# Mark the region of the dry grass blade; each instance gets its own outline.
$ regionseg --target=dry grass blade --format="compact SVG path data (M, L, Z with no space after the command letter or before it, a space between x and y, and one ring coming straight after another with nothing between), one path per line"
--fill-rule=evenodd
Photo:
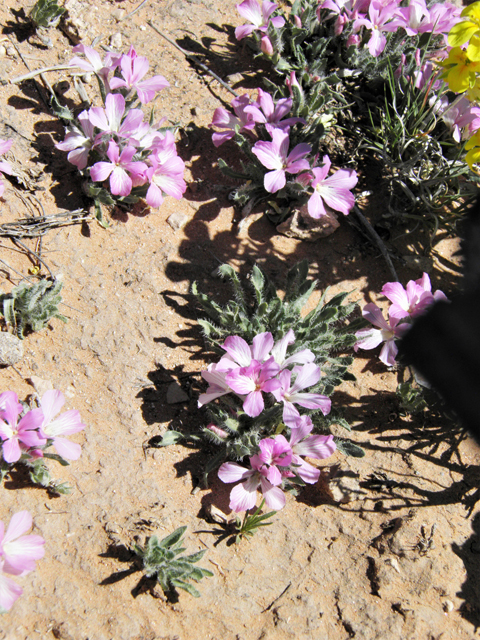
M0 225L0 237L23 238L34 238L42 236L50 230L55 228L92 221L94 219L92 215L82 209L77 210L62 212L58 214L21 219L16 221Z

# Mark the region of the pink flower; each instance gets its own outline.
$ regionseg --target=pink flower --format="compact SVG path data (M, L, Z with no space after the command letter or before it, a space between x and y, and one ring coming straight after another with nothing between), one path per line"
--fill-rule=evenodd
M260 46L262 53L270 57L273 56L274 52L273 46L271 41L269 37L265 35L261 39L261 46Z
M201 372L202 377L210 384L206 392L206 393L200 395L198 401L198 407L200 407L215 399L231 392L230 388L226 381L226 377L227 371L223 370L221 371L217 371L218 363L208 365L207 370Z
M243 405L243 409L248 416L253 417L260 415L264 408L264 403L262 392L272 392L280 387L280 382L276 379L272 379L279 373L279 366L272 357L263 364L253 359L249 366L237 368L232 370L226 374L225 379L230 388L237 394L241 396L246 396Z
M113 90L124 86L131 91L135 90L141 103L145 104L151 101L155 97L155 93L169 86L168 81L162 76L155 76L147 80L141 81L148 71L149 65L149 60L145 57L137 56L135 49L131 46L129 53L121 56L120 65L122 71L123 79L115 77L111 79L110 86Z
M2 574L6 573L19 576L24 575L35 569L35 561L41 559L44 555L44 539L36 535L22 536L32 525L32 516L26 511L21 511L13 515L5 534L3 522L0 522L0 609L5 611L10 609L23 591L17 584Z
M139 109L131 109L123 120L126 105L125 98L120 94L108 94L105 103L105 109L98 107L91 107L88 113L90 122L102 132L98 137L100 138L104 133L116 133L127 138L137 132L138 128L143 120L143 112Z
M260 452L250 458L250 462L253 467L262 471L267 479L272 485L277 486L282 483L282 475L278 467L288 467L292 460L292 451L290 445L283 435L277 435L273 438L264 438L259 443Z
M240 26L235 29L235 37L239 40L248 36L254 31L258 30L266 34L270 22L276 28L281 28L285 23L284 17L279 16L270 18L273 12L278 8L277 4L264 0L260 6L258 0L245 0L241 4L235 5L241 16L250 21L251 25L246 25Z
M159 207L163 202L163 195L166 194L180 200L186 189L186 185L183 177L185 168L184 162L177 155L173 134L171 131L167 131L163 140L157 140L152 152L148 159L150 165L145 172L145 178L150 184L146 196L146 200L149 205L153 207Z
M472 122L477 118L478 108L474 107L470 101L463 95L455 99L450 106L445 109L442 114L442 118L451 131L453 139L459 144L461 142L462 134L462 129L469 128Z
M461 8L454 5L448 2L441 2L430 5L429 12L429 20L422 23L419 30L420 33L427 32L434 34L447 34L450 30L460 19Z
M240 336L228 336L222 346L228 354L222 357L218 364L218 370L230 371L235 368L235 364L241 367L248 367L253 360L262 363L270 357L270 352L274 345L273 335L269 332L264 332L254 337L251 346Z
M250 98L246 93L236 98L233 99L231 104L236 115L234 115L225 109L221 108L217 108L214 113L212 123L208 126L212 127L214 126L227 130L220 132L214 132L212 136L213 144L217 147L235 136L235 127L239 126L239 132L254 130L255 125L255 121L252 115L246 111L246 107L251 106Z
M400 318L392 316L388 322L384 319L381 309L373 303L369 303L363 308L362 313L363 317L373 324L378 329L364 329L357 331L355 335L359 339L354 348L355 352L360 348L368 350L375 348L383 342L385 342L380 353L380 360L389 367L395 365L395 358L398 352L398 349L395 343L395 339L402 336L409 327L408 323L398 325Z
M424 31L426 26L430 20L430 15L426 5L425 0L410 0L409 6L398 9L396 18L389 23L389 27L400 27L404 29L409 36L414 36Z
M321 371L319 367L313 363L308 363L301 367L299 366L294 367L293 371L285 370L281 371L278 377L281 386L272 392L278 402L284 402L283 415L283 420L287 424L301 415L294 405L294 403L306 408L316 410L320 409L324 415L329 414L331 407L331 401L328 397L315 393L302 393L302 390L318 383L321 376ZM292 373L296 375L295 382L291 384Z
M110 89L108 82L108 78L109 72L113 70L117 65L115 59L115 54L110 54L105 58L105 62L102 62L100 55L92 48L82 44L78 44L72 49L74 53L80 53L84 54L87 60L78 57L74 57L70 62L70 66L76 66L88 72L93 72L101 78L105 86L107 93ZM117 54L118 59L121 54Z
M94 142L94 126L90 121L88 112L85 110L78 115L78 120L80 125L80 129L76 127L68 130L63 142L55 145L56 148L65 151L69 151L67 158L69 162L73 164L80 170L84 170L88 163L88 156L91 148Z
M132 178L140 182L145 182L143 176L147 169L147 165L143 162L136 161L132 162L133 157L137 151L135 147L127 146L120 152L119 146L111 139L106 153L111 162L98 162L91 167L90 172L91 179L95 182L104 182L110 175L110 190L113 195L126 196L130 194L133 185Z
M3 180L3 174L5 173L11 176L12 170L11 165L6 161L0 161L0 197L4 194L5 186ZM5 154L11 147L13 143L12 139L8 140L0 140L0 156Z
M284 131L296 123L300 123L307 124L303 118L295 117L283 119L291 111L294 101L290 98L284 98L279 100L275 103L271 95L259 88L257 102L249 105L244 108L245 113L250 114L255 122L262 123L268 123Z
M306 456L316 459L324 459L332 455L337 448L332 435L325 436L321 435L309 435L313 428L313 424L311 418L307 416L301 416L294 421L290 421L291 433L289 444L292 450L292 456L291 465L293 471L297 475L305 482L309 484L314 484L318 479L320 475L320 470L314 467L301 458L300 456Z
M393 317L399 320L409 316L413 318L424 313L429 306L438 300L449 301L444 293L438 289L433 295L431 289L431 283L428 274L424 273L422 277L415 281L408 281L406 291L399 282L386 283L382 289L382 294L388 298L393 303L389 310L389 317Z
M28 448L42 446L46 443L46 440L40 436L37 430L42 425L43 415L40 409L31 410L18 422L18 418L23 409L22 405L18 401L17 395L12 392L6 392L11 395L2 394L4 397L2 401L3 407L0 411L0 437L3 441L3 459L8 463L12 463L19 460L22 453L20 444L24 445Z
M271 193L275 193L284 187L286 183L286 173L295 174L310 168L309 162L304 157L310 153L311 149L310 145L303 143L296 145L292 151L288 154L289 142L289 137L288 133L276 128L271 130L272 142L259 141L253 146L252 151L266 168L272 170L265 174L264 179L264 186L265 190Z
M397 13L397 4L393 2L385 4L377 0L372 0L369 7L368 12L369 18L357 18L353 25L353 31L358 32L363 25L372 32L369 40L367 46L371 55L376 57L382 53L386 44L386 38L381 31L394 31L398 28L389 24L385 24Z
M286 501L285 496L281 488L272 484L266 477L270 470L254 456L250 458L251 469L247 469L234 462L226 462L222 464L218 471L218 476L223 482L228 483L243 481L232 489L230 496L230 509L236 512L246 511L251 509L255 506L257 497L257 490L259 486L268 507L275 510L281 510L285 505Z
M326 214L324 202L331 208L344 214L347 215L352 208L355 202L355 198L350 190L354 188L358 180L356 172L352 170L341 169L337 171L331 176L327 178L332 163L329 158L326 154L323 158L323 166L310 169L314 176L312 181L310 174L303 174L299 177L299 181L303 184L309 184L314 188L314 192L308 202L308 212L311 217L317 219Z
M78 410L71 410L67 411L57 418L54 419L65 403L65 399L62 393L57 390L45 391L40 401L41 409L43 413L43 421L40 430L41 435L46 438L53 440L53 445L60 456L69 460L77 460L81 453L81 448L79 444L73 443L66 439L60 436L74 434L84 429L86 425L81 422L81 418Z
M277 341L271 349L271 354L281 369L283 369L294 363L299 364L304 364L313 362L315 358L314 354L308 349L300 350L288 357L286 355L288 347L295 342L295 336L293 331L291 328L285 335L284 337Z

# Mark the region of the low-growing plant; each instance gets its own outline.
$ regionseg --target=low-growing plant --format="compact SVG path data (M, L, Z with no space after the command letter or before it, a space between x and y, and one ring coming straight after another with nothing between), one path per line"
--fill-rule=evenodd
M65 13L66 9L58 4L56 0L37 0L28 15L30 19L36 28L46 29L56 27L62 15Z
M26 330L30 330L34 332L44 329L53 317L67 323L67 318L59 312L58 307L62 300L61 293L63 283L58 280L51 281L44 279L34 284L23 282L6 294L0 294L0 312L3 316L8 328L12 329L20 339L24 339Z
M95 201L97 218L103 223L102 205L114 205L129 206L144 197L150 207L160 207L166 194L181 199L186 187L183 177L185 163L177 156L174 138L175 127L166 126L164 118L156 122L153 108L147 120L139 107L149 103L154 99L157 92L169 86L167 80L160 75L144 80L149 68L148 58L138 55L132 46L126 55L109 51L103 59L97 51L80 43L72 51L85 55L86 60L76 55L70 62L72 67L79 67L86 72L95 74L103 106L93 106L75 115L67 108L53 105L58 115L67 125L67 133L64 141L56 145L59 150L68 151L68 160L76 166L85 180L85 193Z
M263 499L260 505L252 515L245 511L243 521L237 514L236 519L236 527L237 531L235 539L237 545L243 537L246 539L253 536L261 527L271 526L272 522L265 522L277 513L274 511L263 514L261 512L265 504L265 499Z
M85 428L78 410L70 410L57 417L65 402L63 394L56 389L45 392L38 402L38 406L32 409L25 403L19 402L17 394L11 391L0 393L0 439L2 447L0 454L0 482L16 464L23 464L28 468L31 481L44 487L54 494L70 494L72 489L70 485L52 480L49 469L45 463L47 459L55 460L63 466L69 466L68 460L77 460L81 453L81 446L68 440L63 436L77 433ZM47 451L52 445L56 453Z
M180 545L184 544L183 537L187 527L183 526L178 528L171 534L159 541L156 536L151 536L148 540L145 547L134 545L134 551L143 561L144 574L148 577L155 577L167 597L178 588L186 591L195 597L200 597L200 592L190 583L192 580L198 583L205 577L212 577L213 573L207 569L195 566L203 557L206 552L206 549L187 556L179 556L186 549Z
M340 353L353 348L357 321L347 322L356 307L355 303L344 303L348 293L338 294L327 302L325 292L315 308L304 316L302 310L316 287L316 282L308 279L308 263L304 260L288 272L284 298L280 298L273 285L257 266L253 268L250 279L250 290L243 287L235 271L228 264L220 267L220 273L231 280L235 296L223 307L193 286L192 291L209 318L199 320L208 343L221 357L219 362L210 364L202 376L209 384L207 391L199 396L199 406L206 405L210 422L203 430L203 436L217 446L217 453L207 463L204 470L205 483L210 472L219 467L218 475L224 483L238 483L231 492L230 507L236 512L247 511L255 507L258 489L269 508L277 511L285 506L285 489L295 494L299 487L317 482L320 471L305 461L304 456L323 460L334 453L337 445L329 429L334 424L351 429L338 411L332 410L330 397L341 381L356 379L348 370L353 358ZM198 435L167 431L160 446L180 442L185 436L198 443ZM346 445L340 450L362 456L364 452L358 447Z

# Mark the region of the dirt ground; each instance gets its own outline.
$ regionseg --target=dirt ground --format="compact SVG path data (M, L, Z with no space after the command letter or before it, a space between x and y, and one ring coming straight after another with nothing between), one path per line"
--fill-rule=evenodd
M208 362L189 289L195 279L202 291L224 297L227 289L214 273L220 263L229 262L245 274L257 262L281 288L288 267L306 257L321 289L331 285L331 292L348 291L360 302L375 300L389 274L382 259L345 220L332 236L310 244L280 235L266 219L254 214L243 227L228 200L229 185L216 166L217 156L208 127L215 107L231 103L228 92L208 76L201 76L181 53L149 27L149 21L241 91L259 86L258 66L244 45L234 40L234 27L241 23L233 5L214 0L152 0L126 21L118 21L139 3L101 0L67 0L84 42L113 37L125 52L131 44L151 61L151 75L161 73L172 85L155 100L156 114L180 125L178 151L186 163L187 192L181 202L168 198L159 210L134 209L130 214L116 214L108 230L94 223L51 231L43 240L42 255L64 284L62 312L69 317L68 325L54 319L47 330L25 338L25 358L15 367L1 369L2 390L15 390L22 399L32 393L31 376L50 381L67 396L67 408L77 408L88 428L71 438L82 444L82 456L67 468L51 463L52 475L73 485L72 495L53 498L43 489L32 487L22 470L14 472L1 490L0 519L7 521L15 511L26 509L33 514L34 530L46 539L46 554L34 573L20 580L25 593L0 622L0 640L138 640L383 639L468 640L480 636L480 515L480 457L476 445L428 419L414 421L400 416L395 395L396 378L369 352L360 352L353 365L358 381L344 384L332 399L355 427L352 438L366 449L365 459L347 458L338 452L321 466L341 466L337 490L349 502L334 502L324 481L287 500L287 507L250 541L235 546L219 536L219 526L206 521L206 506L212 503L227 513L229 488L213 478L210 489L196 491L206 456L180 445L156 450L147 443L168 428L193 428L206 420L196 401L202 383L199 373ZM0 137L14 139L13 151L26 184L8 180L0 212L0 224L29 215L37 197L47 213L84 207L80 176L54 144L63 139L63 129L44 106L35 83L0 86ZM201 564L215 573L200 584L200 600L181 592L177 602L167 602L160 591L131 570L133 558L126 548L136 536L165 535L187 524L187 551L209 549ZM59 29L49 31L54 47L42 47L18 24L29 7L8 0L1 6L0 79L9 80L39 67L63 64L70 59L72 42ZM458 280L457 242L444 238L436 246L431 277L435 287L450 293ZM33 266L24 253L3 237L0 244L0 288L5 291ZM78 103L68 71L47 75L64 94L66 104ZM423 270L398 263L401 281L418 278ZM385 473L391 483L373 489L367 478L374 472ZM371 217L381 213L385 205L379 197L363 209ZM234 146L223 146L222 157L235 154Z

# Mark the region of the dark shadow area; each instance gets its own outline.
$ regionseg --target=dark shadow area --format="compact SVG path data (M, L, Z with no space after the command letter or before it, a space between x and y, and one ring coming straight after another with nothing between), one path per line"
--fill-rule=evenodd
M460 609L461 616L470 622L475 628L475 634L480 626L480 582L479 578L480 574L480 513L477 513L472 521L473 534L461 546L454 543L451 545L454 552L463 562L467 573L467 577L460 591L455 594L464 600L464 602Z
M23 42L35 33L34 26L26 14L23 7L18 10L11 8L10 10L13 16L14 20L7 20L2 29L2 34L7 35L14 34L19 43Z
M50 499L51 498L57 498L62 497L54 491L54 485L51 487L45 487L32 481L30 477L28 468L25 464L17 463L10 468L7 474L8 479L5 479L3 483L4 488L8 490L29 489L47 492Z

